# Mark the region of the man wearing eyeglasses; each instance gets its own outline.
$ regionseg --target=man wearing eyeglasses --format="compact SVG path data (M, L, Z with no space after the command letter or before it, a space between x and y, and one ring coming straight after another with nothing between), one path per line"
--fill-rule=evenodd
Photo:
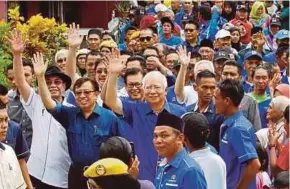
M135 149L136 149L136 154L139 158L140 162L140 169L139 178L152 181L154 180L156 171L157 155L152 143L153 137L153 132L157 117L158 114L163 111L167 111L180 117L185 111L184 109L179 106L166 101L166 97L167 81L165 76L158 71L152 71L146 74L142 82L142 87L144 91L145 102L136 102L124 100L120 100L117 96L116 83L118 75L123 68L121 63L113 64L109 64L109 78L107 86L106 96L104 102L109 107L116 113L123 116L127 123L133 128Z
M185 40L183 44L183 47L187 49L188 52L198 52L199 48L198 42L199 30L199 25L196 21L192 20L189 20L189 21L185 23L184 34L185 32Z
M34 187L39 188L67 188L68 172L71 161L68 153L66 133L64 128L47 112L40 97L25 79L24 71L24 67L22 64L22 53L25 47L24 43L21 40L21 35L19 31L15 30L9 40L11 44L13 56L13 65L16 85L20 93L20 97L21 103L32 122L33 136L31 148L31 154L27 163L29 173ZM58 101L63 102L63 92L70 87L71 79L54 66L49 68L45 74L43 73L43 77L45 77L49 86L48 92L46 95ZM40 58L39 55L34 55L33 63ZM44 84L39 83L40 89ZM37 67L33 67L38 71ZM39 94L42 94L41 89Z

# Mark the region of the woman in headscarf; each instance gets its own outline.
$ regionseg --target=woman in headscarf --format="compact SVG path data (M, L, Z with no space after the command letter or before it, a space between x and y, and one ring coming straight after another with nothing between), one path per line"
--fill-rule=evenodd
M229 21L235 18L236 10L236 6L237 6L235 2L229 1L224 1L224 5L222 9L222 13L221 16L227 20L228 21Z
M240 51L242 47L240 46L242 46L241 39L241 35L240 28L236 27L233 27L229 30L231 34L231 44L232 48L236 49L238 53Z
M290 89L289 90L290 86L286 84L279 84L275 89L274 93L274 97L280 96L284 96L288 98L289 99L290 97L290 93L289 95Z
M287 97L283 96L279 96L274 98L273 98L267 111L267 115L268 125L272 127L274 126L275 127L277 132L281 135L279 139L279 143L282 144L284 143L285 135L284 124L283 117L283 113L288 105L289 105L289 100ZM268 144L268 134L269 128L263 128L265 129L260 129L260 130L256 132L257 137L264 148L267 148Z
M271 17L266 13L266 9L264 3L262 2L255 2L252 8L250 13L250 17L249 21L253 24L253 27L260 27L264 28L269 26Z

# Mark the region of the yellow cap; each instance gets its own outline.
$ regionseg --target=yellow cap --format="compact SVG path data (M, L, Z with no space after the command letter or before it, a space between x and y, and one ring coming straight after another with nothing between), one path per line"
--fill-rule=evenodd
M135 31L130 37L129 39L130 41L139 37L140 37L140 31Z
M100 45L100 48L104 47L113 48L117 48L117 46L116 42L115 42L112 40L105 40L107 41L103 41Z
M99 160L98 161L92 164L89 168L85 170L84 175L85 177L89 178L93 178L105 176L116 175L121 175L128 174L128 167L125 163L118 159L114 158L107 158Z

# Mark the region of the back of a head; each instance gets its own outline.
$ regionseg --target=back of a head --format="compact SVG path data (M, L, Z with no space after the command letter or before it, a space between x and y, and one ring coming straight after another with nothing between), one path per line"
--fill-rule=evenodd
M289 187L289 171L282 171L284 172L280 172L276 177L274 181L274 186L278 189L283 189L287 187Z
M233 80L227 79L218 83L218 85L217 85L219 89L221 94L224 98L227 97L231 100L233 105L236 107L238 107L241 101L244 96L244 91L240 81L238 80Z
M102 144L100 150L100 159L107 158L114 158L118 159L122 161L127 165L130 166L130 164L132 156L132 149L129 142L124 138L116 136L115 136L108 139L103 143Z
M287 122L288 125L289 123L289 105L288 105L285 110L284 113L284 118Z
M108 176L95 178L94 181L95 181L97 185L101 187L101 189L140 189L141 187L139 182L130 175L118 175L114 176Z

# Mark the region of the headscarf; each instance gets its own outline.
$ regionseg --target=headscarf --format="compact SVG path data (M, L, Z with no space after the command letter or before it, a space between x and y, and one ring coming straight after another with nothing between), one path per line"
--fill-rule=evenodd
M290 86L287 84L280 84L275 88L275 92L277 90L278 91L284 96L288 98L289 100L290 96L289 91L290 93L289 88Z
M287 97L283 96L278 96L274 98L273 98L271 103L274 108L275 109L281 112L282 112L281 116L283 117L283 111L284 112L286 108L289 104L289 99Z
M264 3L262 2L261 2L258 1L254 3L251 10L250 14L250 18L255 20L258 21L266 14L266 11ZM262 5L263 10L263 14L259 15L257 15L257 11Z

